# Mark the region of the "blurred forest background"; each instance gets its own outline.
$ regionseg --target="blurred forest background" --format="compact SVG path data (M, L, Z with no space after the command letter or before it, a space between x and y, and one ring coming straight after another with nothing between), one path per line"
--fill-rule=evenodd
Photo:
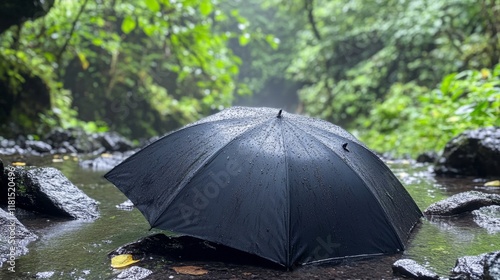
M491 0L124 0L3 0L0 5L0 135L10 137L20 134L31 134L40 137L55 127L69 128L80 127L90 132L113 130L135 139L159 135L232 105L269 106L325 119L346 128L375 150L400 155L415 155L421 152L441 149L448 140L464 130L500 124L500 1Z

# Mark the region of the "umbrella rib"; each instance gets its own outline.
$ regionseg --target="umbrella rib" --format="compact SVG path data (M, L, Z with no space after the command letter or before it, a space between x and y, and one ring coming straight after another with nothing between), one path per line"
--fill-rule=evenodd
M205 160L199 164L199 166L196 170L192 172L187 174L178 185L180 186L172 196L170 200L166 202L166 206L151 225L152 228L160 218L167 210L170 206L171 202L175 200L178 195L179 195L186 184L188 182L199 173L203 166L205 166L213 161L224 149L226 147L232 143L240 138L243 134L251 132L260 127L266 123L267 119L263 119L265 120L256 124L250 129L244 131L230 140L216 151L216 152L211 155ZM201 123L196 125L206 124L205 123ZM190 126L189 129L194 126Z
M286 143L284 137L283 125L280 125L281 133L281 139L283 147L284 153L284 157L285 165L284 163L285 170L286 184L288 199L284 199L287 203L287 228L286 232L288 236L287 237L287 246L286 251L287 249L286 256L286 268L290 267L291 263L290 257L291 245L291 212L290 199L291 197L290 192L289 175L288 171L289 169L288 164L288 160ZM284 121L282 118L279 118L280 123Z
M320 139L314 135L307 131L297 126L295 126L295 128L301 131L306 135L308 135L330 151L337 157L344 162L347 166L351 167L351 165L342 157L335 151L332 149L327 145ZM380 207L387 223L391 226L396 234L396 236L401 247L404 248L404 243L400 236L399 237L398 231L395 227L391 221L391 220L383 207ZM378 202L379 200L377 196L368 186L369 186L367 182L356 172L353 173L363 182L366 189L368 189L369 192ZM366 147L355 142L353 142L354 145L358 145L359 146L363 149L365 149L369 151ZM327 132L336 136L338 136L330 132L326 131ZM339 137L343 139L346 139L341 136L339 136ZM376 159L380 160L377 156ZM314 127L318 129L320 128Z

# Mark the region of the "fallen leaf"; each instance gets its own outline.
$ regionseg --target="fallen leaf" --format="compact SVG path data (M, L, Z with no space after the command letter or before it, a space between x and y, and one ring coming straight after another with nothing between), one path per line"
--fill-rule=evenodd
M485 183L484 186L499 187L500 187L500 180L493 180L495 181L490 181Z
M172 267L172 268L175 272L179 274L194 275L204 275L208 273L208 271L200 267L194 266L180 266L178 267Z
M111 261L111 267L116 268L123 268L132 264L135 263L139 262L139 260L134 260L131 254L121 254L123 255L118 255L112 258Z

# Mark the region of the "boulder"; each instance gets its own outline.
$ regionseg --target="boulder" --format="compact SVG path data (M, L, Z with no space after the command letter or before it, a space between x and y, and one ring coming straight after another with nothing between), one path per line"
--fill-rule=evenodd
M489 205L491 206L482 207L476 210L472 211L473 217L474 222L483 228L484 228L490 233L496 233L500 232L500 205Z
M149 275L153 273L151 270L147 269L137 266L133 266L123 270L117 275L115 279L140 280L145 278L149 276Z
M432 204L424 211L424 215L429 215L448 216L457 215L465 212L469 212L480 208L485 206L496 205L500 205L500 194L491 194L475 191L469 191L454 195L445 199Z
M7 212L0 208L0 267L5 263L10 263L8 262L22 255L25 255L28 251L27 246L30 242L35 241L38 237L24 226L16 217L9 212ZM12 244L13 242L15 246Z
M476 256L465 256L457 259L455 266L452 270L451 274L450 279L457 280L482 280L484 273L484 258L487 254L483 254Z
M68 180L59 170L51 167L35 168L25 167L8 167L12 171L14 176L16 199L16 207L46 213L51 215L71 217L75 219L90 220L96 219L99 215L97 202L89 197ZM7 204L6 198L7 188L2 188L0 195L0 203Z
M452 273L449 279L456 280L493 280L500 279L500 250L495 252L488 253L475 256L467 256L457 259L456 266L452 269Z
M400 259L393 264L392 268L394 273L413 279L426 280L436 280L440 277L435 273L430 271L415 261L410 259Z
M484 279L487 280L491 280L500 279L500 251L496 251L498 252L493 252L485 255L484 260Z
M492 127L466 131L451 140L447 143L441 156L438 160L434 169L435 173L439 175L458 175L479 176L483 177L492 176L499 176L500 164L500 127Z

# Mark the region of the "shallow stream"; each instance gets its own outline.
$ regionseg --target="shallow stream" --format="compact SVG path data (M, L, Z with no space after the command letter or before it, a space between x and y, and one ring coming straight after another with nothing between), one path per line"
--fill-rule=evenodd
M41 166L52 166L58 168L76 185L88 195L99 202L101 218L93 222L72 221L29 215L19 211L18 218L40 238L28 246L30 252L16 260L16 273L9 272L6 265L0 269L0 279L22 279L50 277L49 279L111 279L118 273L110 267L107 253L122 245L159 231L155 230L149 231L149 224L137 209L130 211L120 210L115 206L127 200L124 195L102 177L104 173L81 168L77 158L70 157L61 162L53 162L52 157L22 159L30 165ZM500 233L492 233L476 225L470 217L447 219L423 220L416 230L404 256L415 260L441 275L448 275L458 257L466 255L475 255L500 249ZM436 180L428 170L429 166L402 161L388 164L395 174L399 177L422 211L432 203L457 193L469 190L477 190L492 193L500 193L500 188L481 187L485 182L471 178ZM16 159L11 157L1 157L6 165Z

